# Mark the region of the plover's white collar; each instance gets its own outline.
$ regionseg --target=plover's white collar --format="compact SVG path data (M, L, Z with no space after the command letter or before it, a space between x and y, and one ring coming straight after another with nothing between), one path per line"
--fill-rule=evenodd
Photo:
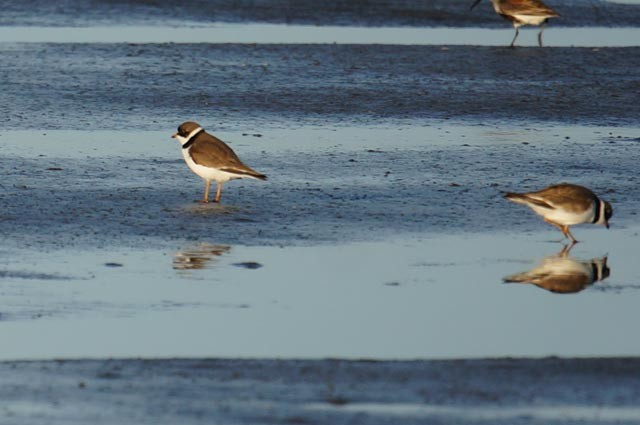
M200 132L203 131L203 127L197 127L197 128L190 132L187 136L188 137L183 137L178 134L176 134L176 139L179 141L183 148L187 148L189 146L185 146Z

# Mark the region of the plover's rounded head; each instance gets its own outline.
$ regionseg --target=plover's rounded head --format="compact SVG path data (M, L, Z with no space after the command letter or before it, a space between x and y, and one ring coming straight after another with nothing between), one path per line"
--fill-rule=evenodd
M197 123L192 121L188 121L183 123L178 127L178 130L176 134L177 136L186 137L194 130L200 127L201 126Z

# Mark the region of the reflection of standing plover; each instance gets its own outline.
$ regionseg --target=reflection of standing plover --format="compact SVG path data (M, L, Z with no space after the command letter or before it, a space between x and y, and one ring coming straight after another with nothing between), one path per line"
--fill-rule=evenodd
M550 186L539 191L526 193L506 193L504 197L512 201L529 206L532 210L543 217L545 221L558 227L563 233L565 237L569 237L573 243L577 242L569 230L569 226L584 223L601 224L609 228L608 220L612 217L612 208L609 203L600 199L590 190L582 186L571 184L559 184Z
M173 269L178 270L193 270L206 268L208 264L212 262L219 257L227 253L231 250L231 246L221 245L215 245L207 243L204 243L197 246L191 247L188 249L182 250L175 254L173 261Z
M192 171L205 180L205 193L201 202L208 203L209 199L210 182L213 180L217 182L217 190L213 202L219 202L223 183L233 179L250 178L266 180L266 176L257 172L249 167L243 164L231 148L218 138L205 132L197 123L188 121L181 124L178 128L178 132L173 135L181 144L184 160Z
M511 43L510 47L514 47L514 44L519 33L519 27L525 25L541 25L541 29L538 38L539 46L542 47L542 34L544 26L549 18L560 17L557 13L539 0L492 0L493 5L495 12L507 20L511 21L516 31L515 35ZM475 0L471 7L472 10L481 0Z

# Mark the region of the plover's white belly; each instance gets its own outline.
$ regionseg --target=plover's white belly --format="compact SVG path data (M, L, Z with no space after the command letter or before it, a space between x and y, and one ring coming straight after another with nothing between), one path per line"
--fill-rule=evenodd
M538 269L540 274L567 275L577 275L592 276L591 268L584 263L573 260L569 258L557 257L545 259L541 267Z
M239 178L240 176L217 169L196 164L188 153L188 149L182 149L183 157L189 168L196 174L202 178L206 180L211 180L222 183L226 182L232 179Z
M588 209L582 213L569 212L562 209L549 210L549 209L536 206L532 206L532 209L538 214L550 221L563 225L572 225L589 222L593 221L594 215L593 208Z
M518 15L513 15L513 17L523 24L528 25L539 25L545 21L548 17L542 16L533 16L529 15L517 14Z

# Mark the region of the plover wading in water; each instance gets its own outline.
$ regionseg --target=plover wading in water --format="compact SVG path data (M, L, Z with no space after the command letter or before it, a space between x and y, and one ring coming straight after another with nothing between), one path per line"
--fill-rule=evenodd
M505 193L505 198L513 202L526 205L539 215L543 217L545 221L557 227L563 232L564 236L570 238L572 243L577 242L569 230L569 226L584 223L604 225L609 229L609 220L613 214L611 205L607 202L602 200L590 190L582 186L564 183L550 186L539 191L523 193Z
M546 23L549 18L559 17L560 15L539 0L492 0L493 5L495 12L504 18L512 22L516 32L510 46L514 48L514 44L519 34L519 27L525 25L541 25L541 29L538 35L538 42L540 47L542 47L542 34ZM470 9L472 9L483 0L475 0Z

